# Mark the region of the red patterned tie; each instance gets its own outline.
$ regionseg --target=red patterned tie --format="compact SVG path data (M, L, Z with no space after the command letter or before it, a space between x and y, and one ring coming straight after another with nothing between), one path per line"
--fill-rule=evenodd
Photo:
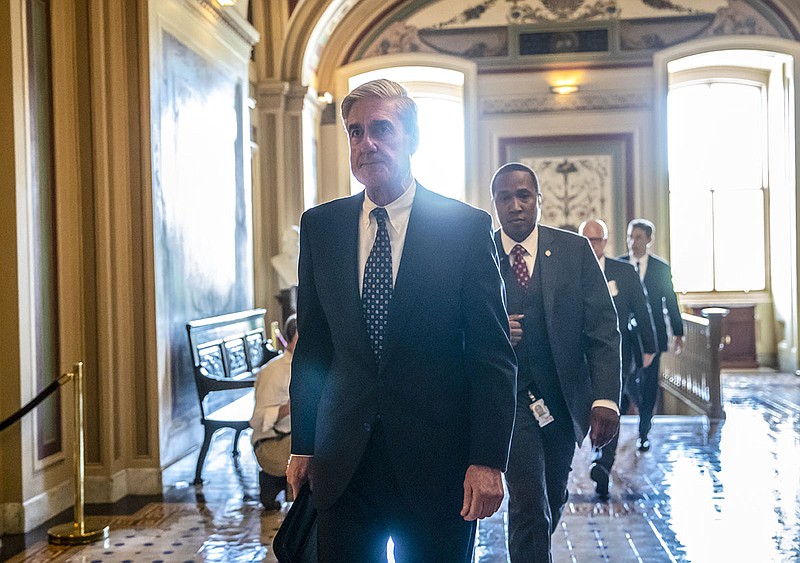
M513 248L511 253L513 257L513 268L517 281L525 289L529 288L530 278L528 268L524 258L525 249L521 245L517 244Z

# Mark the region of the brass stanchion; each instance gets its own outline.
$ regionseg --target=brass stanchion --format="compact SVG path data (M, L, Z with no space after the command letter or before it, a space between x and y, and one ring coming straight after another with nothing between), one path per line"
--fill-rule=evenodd
M62 378L72 378L74 385L74 422L75 426L74 447L75 496L74 509L74 522L55 526L47 531L49 543L59 545L74 545L85 544L108 538L109 534L109 526L95 518L84 519L84 490L85 464L84 455L85 443L84 420L84 390L83 363L79 362L73 366L73 371L63 375Z

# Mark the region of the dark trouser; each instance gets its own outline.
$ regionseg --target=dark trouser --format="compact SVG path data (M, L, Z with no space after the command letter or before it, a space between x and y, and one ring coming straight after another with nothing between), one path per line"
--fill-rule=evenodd
M543 428L539 427L528 407L528 401L519 399L506 478L509 494L509 550L512 563L532 562L537 563L551 563L551 535L556 528L568 496L567 484L575 448L575 440L570 416L557 416L553 422Z
M263 471L259 471L259 484L260 490L259 497L262 504L265 508L275 508L276 500L277 495L287 487L287 480L285 476L279 477L267 474Z
M652 423L653 412L656 402L658 387L660 359L661 354L657 352L650 366L638 370L637 400L639 412L639 438L644 439L648 436Z
M455 562L464 563L472 562L476 527L476 522L465 522L460 515L461 503L454 500L452 514L444 518L425 517L401 495L388 454L380 424L376 425L362 460L345 492L333 506L318 513L317 525L319 561L350 563L385 562L387 542L390 536L395 544L395 558L396 562L423 563ZM432 503L448 501L433 498L426 501Z

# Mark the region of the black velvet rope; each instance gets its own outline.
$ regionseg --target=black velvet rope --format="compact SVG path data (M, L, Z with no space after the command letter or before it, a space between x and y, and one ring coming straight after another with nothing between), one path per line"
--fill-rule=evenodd
M67 382L71 378L62 376L52 382L46 387L35 397L29 402L12 415L0 422L0 432L12 425L37 406L60 387L63 384Z

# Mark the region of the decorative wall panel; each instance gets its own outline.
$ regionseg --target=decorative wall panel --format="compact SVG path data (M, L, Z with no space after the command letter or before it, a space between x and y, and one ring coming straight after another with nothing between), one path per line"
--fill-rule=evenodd
M500 139L500 162L521 162L531 167L538 175L542 196L541 223L575 232L582 221L594 218L602 219L610 226L612 237L612 247L621 251L623 247L625 226L628 220L628 210L632 208L632 174L631 137L627 134L613 134L561 137L537 137Z
M213 23L214 9L204 5L192 7L190 3L158 3L159 19L157 51L151 55L158 62L151 80L156 87L153 104L153 206L156 297L159 352L163 370L161 386L162 438L162 459L170 460L193 446L193 437L199 433L197 398L185 325L190 320L251 308L253 304L253 270L249 157L249 124L244 107L248 48L232 55L227 44L220 40L232 29L219 21Z
M57 284L57 249L55 215L56 197L53 156L53 112L50 31L50 3L46 0L27 0L26 5L28 50L27 57L28 62L31 169L30 183L32 220L30 226L34 248L33 285L35 315L36 391L40 391L60 375ZM61 451L61 393L55 393L35 410L36 432L36 460L42 460Z

